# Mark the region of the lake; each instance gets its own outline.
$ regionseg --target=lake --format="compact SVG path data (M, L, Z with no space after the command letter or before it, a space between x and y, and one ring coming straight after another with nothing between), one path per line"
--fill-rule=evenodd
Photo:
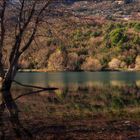
M140 86L140 72L45 72L47 73L39 72L19 72L15 78L16 80L25 84L30 84L44 86L55 86L60 88L61 87L66 88L64 87L82 86L86 86L105 85L121 86L126 85L135 85Z
M30 107L30 112L34 111L37 107L41 106L39 110L43 116L46 112L46 116L50 115L51 117L56 116L61 114L65 118L65 114L70 119L74 114L75 117L80 116L91 116L97 113L109 114L114 115L115 112L118 117L121 113L121 118L127 114L132 113L131 110L133 110L133 117L135 118L139 117L140 109L139 111L140 101L140 72L45 72L47 73L41 72L19 72L15 79L20 82L24 84L34 85L38 86L47 87L56 87L59 89L55 91L44 91L40 93L34 94L27 97L26 96L21 98L20 100L22 103L24 98L26 106L28 103ZM38 89L32 89L28 88L23 91L24 88L21 87L16 84L14 84L16 96L19 94L28 92L29 89L34 91ZM35 108L30 104L39 104ZM53 106L54 111L50 110L49 106Z

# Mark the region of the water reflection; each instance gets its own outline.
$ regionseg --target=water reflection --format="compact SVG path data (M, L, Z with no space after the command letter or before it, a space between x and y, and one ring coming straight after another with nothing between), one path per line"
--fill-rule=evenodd
M23 73L18 73L16 77L16 80L22 83L37 85L47 87L48 85L50 86L54 86L63 88L66 87L71 87L69 86L76 88L72 85L79 85L77 86L84 85L82 86L87 85L90 83L90 85L113 85L117 86L132 85L135 83L138 85L136 86L140 86L139 82L140 80L140 73L138 72L50 72L46 73L36 72L21 72Z
M65 87L61 87L57 90L47 90L41 89L36 91L35 89L17 88L12 90L12 96L10 92L1 92L0 118L0 139L3 140L6 135L5 130L5 123L10 122L14 131L15 135L19 138L24 137L23 139L32 138L32 134L28 130L24 128L19 118L19 113L22 114L22 122L31 119L30 125L30 126L34 131L33 135L37 135L39 125L46 125L43 129L45 135L48 131L47 125L50 118L56 123L55 121L62 122L66 120L88 119L87 118L93 119L97 119L104 116L107 118L112 117L112 118L119 117L119 118L124 117L129 118L127 117L138 118L140 114L139 106L140 108L140 90L136 83L130 86L121 83L121 87L115 80L113 86L109 85L108 86L102 85L97 83L96 85L89 81L87 84L70 84ZM5 114L4 114L7 109L9 115L8 119L9 120L5 119ZM58 131L54 126L53 132ZM38 122L34 128L34 122ZM18 107L19 107L21 112L20 113ZM25 119L24 116L28 116ZM58 85L53 84L57 87Z

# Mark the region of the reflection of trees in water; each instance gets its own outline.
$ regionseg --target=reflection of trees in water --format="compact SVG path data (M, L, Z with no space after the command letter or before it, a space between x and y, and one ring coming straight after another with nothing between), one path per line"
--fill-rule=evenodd
M97 109L95 108L100 106L101 111L104 109L122 109L131 106L140 105L140 90L134 82L134 85L128 86L121 86L123 87L115 86L94 86L89 88L89 86L87 87L83 86L85 87L79 86L77 89L77 90L69 88L60 89L54 92L57 93L53 96L54 98L59 100L60 97L62 102L66 102L68 104L76 104L81 107L82 106L91 107L91 108L96 110ZM53 101L49 99L52 97L48 96L49 102L51 101L51 102ZM60 103L61 105L61 102Z
M2 98L2 102L0 106L0 134L1 132L0 139L3 140L5 138L4 123L5 118L4 117L4 112L7 108L7 110L9 114L9 120L12 125L12 129L13 129L16 135L16 137L21 138L22 136L26 136L31 138L32 136L30 132L26 129L24 128L20 122L19 117L19 111L17 106L13 99L10 91L3 91L2 93L1 91ZM7 123L6 121L5 123Z
M119 91L124 91L124 93L127 92L131 92L132 89L132 93L133 95L133 91L138 92L140 91L138 86L134 83L133 85L120 85L122 86L114 85L115 86L109 85L93 85L95 84L88 86L90 85L76 85L76 87L70 86L57 89L55 92L56 95L61 95L65 97L65 96L71 94L69 93L73 94L73 93L77 94L81 93L81 94L86 92L87 93L94 93L95 91L99 91L100 93L100 89L101 90L105 91L103 93L107 91L107 89L110 93L112 89L121 90ZM44 96L46 95L45 93Z
M4 111L8 109L9 115L9 120L16 135L18 137L30 137L32 136L29 131L25 129L22 125L19 120L19 111L15 101L16 100L26 95L38 93L37 96L32 96L28 98L31 98L30 102L24 102L22 103L22 107L27 104L31 107L29 112L25 112L30 115L36 115L31 113L37 111L37 116L39 117L43 114L47 115L48 118L49 114L51 117L56 116L58 112L63 117L69 117L79 115L80 117L82 113L85 118L86 115L83 114L86 114L91 116L99 112L104 113L104 111L108 111L108 112L121 109L124 109L128 107L132 107L135 109L136 106L140 106L140 90L135 84L132 86L117 87L107 86L108 87L102 86L94 86L89 88L89 86L87 87L79 87L75 89L69 88L69 87L62 89L57 90L55 91L49 90L49 92L45 90L40 88L40 90L23 94L13 99L10 92L1 92L2 97L1 98L2 102L0 106L0 140L3 140L5 136L5 128L4 123L8 123L7 122L6 118L4 118ZM33 106L34 103L37 103L37 105ZM42 94L39 92L44 92L42 91L46 91ZM19 93L22 91L18 91Z
M134 82L133 85L125 86L123 89L125 94L129 95L133 95L137 97L138 98L140 98L140 88L138 84L137 86L137 82Z

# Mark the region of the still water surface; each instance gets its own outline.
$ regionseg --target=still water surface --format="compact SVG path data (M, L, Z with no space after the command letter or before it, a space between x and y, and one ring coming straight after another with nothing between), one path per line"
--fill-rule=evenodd
M45 73L41 72L19 72L16 77L15 79L20 82L25 83L23 84L28 84L44 86L49 86L66 87L79 85L85 86L106 85L113 85L117 86L130 85L136 85L140 87L140 72L49 72Z
M76 113L71 114L70 111L75 111L79 112L78 116L84 115L88 112L92 117L92 114L99 112L115 112L119 110L119 115L120 113L122 117L121 110L129 113L129 111L133 110L133 117L139 117L140 111L139 109L140 105L140 72L50 72L46 73L40 72L21 72L16 75L16 80L24 84L35 85L45 87L56 87L59 89L55 91L45 91L41 93L35 95L39 96L29 96L31 99L29 103L30 105L33 101L39 104L40 100L43 105L39 110L46 112L46 111L42 109L44 105L48 107L54 103L56 110L56 112L54 110L54 115L57 112L61 113L65 116L67 111L67 116L72 117L70 116ZM31 108L30 112L35 109ZM16 89L16 95L18 92ZM17 85L13 85L17 87ZM24 91L27 92L28 90ZM61 105L61 107L58 106Z

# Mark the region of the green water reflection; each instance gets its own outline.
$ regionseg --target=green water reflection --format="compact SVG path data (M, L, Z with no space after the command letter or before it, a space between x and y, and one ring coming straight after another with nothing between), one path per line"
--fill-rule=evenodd
M51 72L47 73L35 72L23 72L17 74L16 79L17 80L23 83L30 84L35 84L45 86L51 85L51 86L55 85L59 87L66 87L78 85L84 85L82 86L88 85L92 86L97 85L119 85L117 86L126 85L130 85L137 84L137 86L140 86L140 72Z
M36 95L33 95L27 98L31 100L29 102L25 102L25 106L30 106L30 114L34 110L36 110L42 114L48 116L56 116L67 117L72 118L72 116L86 117L87 116L93 117L96 113L107 114L112 116L114 115L121 117L125 116L140 118L140 88L139 90L140 84L140 72L57 72L51 73L19 73L15 79L23 83L48 87L52 86L54 87L58 87L59 89L53 92L52 91L48 92L49 91L42 92ZM13 85L16 89L15 96L17 94L18 85ZM37 104L35 107L31 104ZM22 98L27 101L26 97Z

